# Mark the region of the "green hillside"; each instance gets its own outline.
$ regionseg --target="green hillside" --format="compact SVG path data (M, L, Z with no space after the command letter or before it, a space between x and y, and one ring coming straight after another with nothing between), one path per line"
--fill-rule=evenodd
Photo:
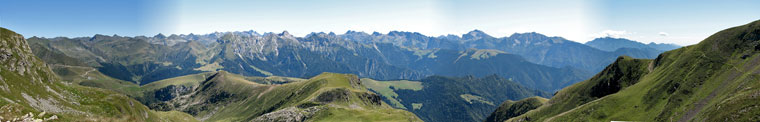
M274 120L283 121L289 120L298 121L308 120L313 121L422 121L410 112L393 108L382 101L380 96L368 91L357 76L352 75L329 73L324 73L307 80L292 78L277 78L281 79L291 79L281 82L288 82L283 84L263 84L259 81L273 78L253 78L229 73L225 71L184 76L155 82L143 86L145 95L141 100L156 110L174 110L186 112L201 120L208 121L270 121Z
M386 81L362 80L363 84L373 91L383 96L383 100L397 108L405 109L414 113L425 121L483 121L492 112L498 107L498 102L508 100L516 100L528 97L536 96L549 97L550 95L542 91L525 87L509 79L503 78L496 75L492 75L480 78L477 78L473 76L457 77L431 76L419 81L408 81L404 80L396 81Z
M570 86L558 92L547 104L520 116L512 118L507 121L759 121L760 109L759 86L760 72L760 20L745 25L731 28L719 32L709 37L698 44L662 53L656 60L645 60L621 58L591 79Z
M488 116L485 122L502 122L512 117L518 116L525 113L529 111L537 108L545 104L548 100L548 99L540 97L532 97L528 98L522 99L518 101L514 101L508 100L502 103L492 114Z
M58 121L195 121L195 119L186 114L172 111L170 112L157 112L124 95L101 89L81 86L74 84L62 82L60 78L54 74L50 67L35 56L24 38L20 35L14 32L4 28L0 28L0 91L0 110L0 121L35 121L39 120Z

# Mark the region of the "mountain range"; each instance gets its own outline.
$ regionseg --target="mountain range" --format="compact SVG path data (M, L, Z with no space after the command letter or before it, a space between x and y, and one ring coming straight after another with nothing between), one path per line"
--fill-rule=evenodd
M600 70L602 65L613 61L616 56L623 55L644 58L654 58L659 51L652 49L631 49L608 52L558 37L549 37L536 33L514 34L510 37L494 38L477 29L461 36L429 37L418 33L393 31L386 34L375 33L371 35L361 32L349 31L341 35L330 33L313 33L303 37L295 37L287 32L260 34L254 31L234 32L220 32L202 35L174 35L166 36L162 34L151 37L140 36L130 37L97 35L87 38L45 38L33 37L28 39L38 56L47 62L63 65L93 67L107 76L143 85L155 81L168 78L210 71L223 70L248 76L284 76L306 78L325 72L349 73L380 80L390 80L401 79L418 80L433 75L456 76L474 75L479 77L494 74L513 79L522 85L548 91L553 91L592 76L592 72ZM484 64L495 67L492 68L477 66ZM452 63L456 67L449 67Z
M680 46L673 44L662 43L658 44L658 43L651 42L647 44L630 40L623 38L602 37L604 38L597 38L591 41L585 43L585 44L598 49L608 51L614 51L618 50L622 48L635 48L649 50L653 50L651 49L657 50L661 52L667 51L679 48Z

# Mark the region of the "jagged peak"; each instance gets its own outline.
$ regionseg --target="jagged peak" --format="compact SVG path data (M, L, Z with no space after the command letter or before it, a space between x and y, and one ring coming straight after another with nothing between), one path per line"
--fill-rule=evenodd
M277 35L282 36L293 36L286 30L284 31Z
M101 40L109 38L111 38L111 36L99 34L95 34L94 36L90 38L90 41Z
M488 35L486 33L481 30L475 29L473 30L468 32L467 34L470 35Z
M321 41L329 41L331 40L325 38L332 38L337 36L336 34L332 32L328 33L322 32L312 32L304 37L304 40L307 41L314 41L315 39Z
M308 34L304 37L307 38L317 36L323 36L327 34L323 32L312 32Z
M362 31L360 31L349 30L345 33L343 33L347 35L349 34L353 34L366 35L370 35Z
M527 32L523 33L514 33L508 37L544 37L544 38L548 37L548 36L535 32Z
M447 39L456 40L461 39L461 37L457 35L451 34L446 34L448 35L442 35L437 37L440 39Z
M159 38L162 39L167 37L163 34L161 33L160 33L156 35L155 34L154 38Z
M387 35L394 36L400 36L405 34L403 33L407 33L409 32L401 31L397 31L393 30L395 31L389 31Z

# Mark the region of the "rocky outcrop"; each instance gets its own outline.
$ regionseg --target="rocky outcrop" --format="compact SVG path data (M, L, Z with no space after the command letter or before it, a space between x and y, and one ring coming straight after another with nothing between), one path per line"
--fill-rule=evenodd
M255 119L251 120L251 122L301 122L305 121L310 118L318 112L327 109L327 107L321 106L314 106L308 108L302 109L295 107L290 107L273 112L268 113L255 118Z

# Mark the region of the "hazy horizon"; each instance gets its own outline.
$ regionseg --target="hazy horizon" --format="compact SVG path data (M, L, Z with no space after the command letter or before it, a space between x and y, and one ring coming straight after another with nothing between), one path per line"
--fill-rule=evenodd
M594 0L572 1L531 1L527 2L505 1L345 1L338 0L322 1L191 1L151 1L147 0L129 1L100 1L86 0L64 1L5 1L0 6L0 26L13 29L29 37L83 37L97 34L131 36L149 36L159 34L199 34L253 30L259 32L273 32L278 33L286 30L295 36L301 37L313 32L328 32L342 33L349 30L386 33L392 31L418 32L428 36L436 36L452 34L460 35L476 29L481 30L494 37L504 37L516 33L535 32L551 36L556 36L583 43L598 37L608 37L624 38L644 43L652 42L685 45L695 44L710 35L722 29L741 25L760 18L760 8L751 6L760 3L755 1L733 1L729 2L715 1L688 2L674 1L600 1Z

